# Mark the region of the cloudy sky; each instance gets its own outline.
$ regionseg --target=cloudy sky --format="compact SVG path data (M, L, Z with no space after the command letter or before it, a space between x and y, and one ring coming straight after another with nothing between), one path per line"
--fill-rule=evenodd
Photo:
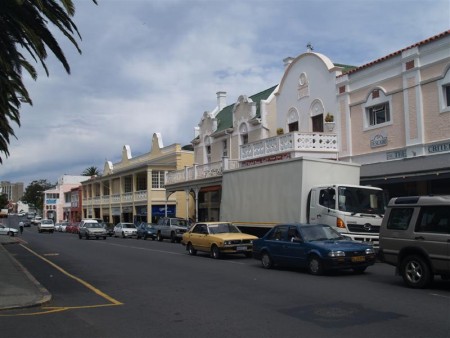
M450 0L442 0L175 0L100 0L97 7L89 0L74 0L76 11L74 19L82 36L80 43L82 54L55 32L71 66L71 75L67 74L53 56L48 58L49 78L37 64L39 75L36 82L26 77L26 84L33 101L33 106L23 106L21 112L21 127L14 126L17 138L11 140L9 157L0 166L0 180L29 183L34 180L45 179L54 184L63 174L79 175L88 167L96 165L102 172L105 160L119 161L123 145L129 145L133 157L150 151L152 133L160 132L165 146L175 143L188 144L204 111L211 111L216 105L216 91L227 91L227 104L233 104L241 94L252 95L279 83L283 72L283 59L288 56L294 57L306 51L306 45L310 42L316 51L326 55L334 62L359 66L437 34L450 29Z

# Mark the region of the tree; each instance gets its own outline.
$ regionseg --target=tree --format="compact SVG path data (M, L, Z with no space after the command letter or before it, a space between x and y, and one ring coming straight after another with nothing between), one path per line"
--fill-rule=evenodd
M75 13L75 8L72 0L0 0L0 121L0 154L4 153L7 158L9 154L8 146L10 142L10 136L16 137L10 122L15 122L20 128L20 111L21 103L26 103L32 105L32 101L22 80L22 71L24 70L36 81L37 73L35 69L22 53L26 51L35 62L40 62L48 77L49 72L45 62L47 55L47 47L62 64L68 74L70 74L70 67L61 48L48 27L49 22L59 29L63 34L75 47L81 54L76 38L81 38L76 25L71 18ZM96 5L98 0L92 0ZM0 155L0 165L3 159Z
M100 175L100 173L98 168L94 166L92 166L87 168L83 171L82 176L96 176Z
M55 186L46 181L48 180L39 180L37 181L32 181L26 188L24 194L21 199L24 202L35 207L38 211L43 209L43 192Z
M7 208L9 203L8 196L5 194L0 194L0 209L2 209Z

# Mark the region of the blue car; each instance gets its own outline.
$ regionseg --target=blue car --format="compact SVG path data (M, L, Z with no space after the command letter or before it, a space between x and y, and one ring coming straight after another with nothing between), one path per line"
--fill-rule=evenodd
M150 238L153 240L155 240L157 236L157 232L153 224L143 222L137 227L136 238L139 239L141 238L145 240L148 238Z
M376 257L375 252L372 246L361 242L357 242L342 236L328 225L316 224L280 224L271 229L265 236L253 242L253 257L261 261L263 267L269 269L276 265L281 266L303 268L307 268L311 274L318 275L330 270L352 269L358 273L363 273L367 267L374 264Z

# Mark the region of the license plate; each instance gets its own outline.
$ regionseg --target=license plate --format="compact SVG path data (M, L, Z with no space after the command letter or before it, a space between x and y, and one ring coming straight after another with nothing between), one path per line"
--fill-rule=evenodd
M363 256L354 256L356 257L352 257L351 260L353 262L363 262L365 261L365 257Z
M238 246L237 248L236 246L236 251L246 251L247 249L247 247L245 246Z

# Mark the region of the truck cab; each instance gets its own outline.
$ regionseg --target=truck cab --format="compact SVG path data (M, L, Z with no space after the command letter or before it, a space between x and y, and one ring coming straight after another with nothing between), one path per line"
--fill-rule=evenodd
M329 186L317 186L312 188L308 197L308 222L314 224L328 224L344 235L358 241L371 242L374 246L378 246L378 240L380 228L386 205L383 190L379 188L358 186L354 185L331 185Z

